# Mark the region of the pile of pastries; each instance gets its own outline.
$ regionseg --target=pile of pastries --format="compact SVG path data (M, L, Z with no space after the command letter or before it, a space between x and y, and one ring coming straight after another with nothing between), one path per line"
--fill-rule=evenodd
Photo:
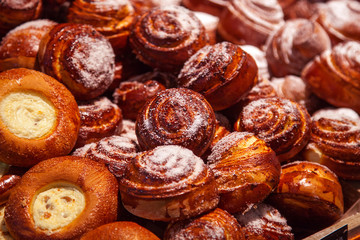
M360 2L353 0L165 0L17 0L0 3L0 225L0 239L83 239L298 239L329 226L341 218L346 208L341 180L360 181L360 26Z

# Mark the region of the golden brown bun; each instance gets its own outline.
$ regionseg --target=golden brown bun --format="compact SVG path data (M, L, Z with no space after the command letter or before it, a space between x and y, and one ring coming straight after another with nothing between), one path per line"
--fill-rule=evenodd
M41 162L29 170L24 176L12 193L6 206L5 215L5 221L10 233L14 238L23 240L30 239L34 240L39 239L77 239L83 234L101 225L115 221L117 216L117 208L118 186L116 179L107 169L104 165L88 159L71 156L65 156L51 159ZM36 202L40 194L44 192L47 188L64 186L68 185L76 187L85 196L85 206L78 216L67 224L56 229L48 229L36 224L35 216L37 208ZM40 213L46 219L52 217L50 211L56 211L60 204L59 202L46 204L46 211ZM65 206L64 211L75 199L71 195L61 197L68 203L61 203ZM51 196L44 196L45 201L51 200ZM66 215L61 217L66 219Z
M202 239L225 240L245 240L244 232L241 231L240 226L235 217L220 208L216 208L216 209L206 214L192 219L175 222L169 224L165 233L164 240L177 240L186 239L191 240Z
M287 219L290 225L294 227L305 226L311 229L321 228L329 226L342 216L344 208L342 188L336 175L329 169L326 166L315 163L303 161L296 161L283 166L279 184L273 193L268 198L270 204L279 210Z
M256 137L252 133L240 132L233 132L223 138L212 148L212 152L208 159L208 165L214 173L220 196L220 200L219 207L232 213L239 212L246 212L254 205L264 200L278 184L280 175L280 164L274 151L262 140Z
M227 108L237 103L255 84L257 80L258 69L254 59L250 55L245 52L238 46L229 42L223 42L213 45L204 47L188 59L185 63L178 77L178 86L191 89L202 94L212 106L215 111L222 110Z
M2 40L0 46L0 72L3 71L14 68L22 68L37 69L36 58L38 52L40 41L43 35L53 27L56 23L50 20L43 19L39 20L35 20L27 22L19 26L7 33L7 34Z
M141 226L134 222L124 221L120 222L115 222L103 225L89 232L81 237L81 240L95 240L93 239L102 240L161 240L157 236L145 228Z
M168 221L179 220L193 217L208 211L216 207L219 200L214 176L212 172L204 163L202 159L198 157L191 151L183 147L175 145L168 145L164 146L160 146L152 150L140 152L135 159L131 162L125 175L120 181L120 192L123 205L129 212L135 215L146 219L162 221Z
M72 94L60 83L51 77L37 71L20 68L5 71L0 74L0 103L2 103L12 95L14 99L17 94L25 94L24 99L18 99L14 100L11 106L15 107L18 101L24 100L26 104L28 103L25 97L31 96L44 99L41 101L51 107L52 114L51 121L53 121L42 135L36 135L32 136L33 130L42 131L41 122L47 120L49 116L42 113L43 109L37 109L37 105L31 103L27 105L21 103L18 108L14 108L8 111L0 111L0 129L2 129L0 133L0 160L11 165L27 167L31 166L43 160L54 157L65 155L70 153L76 142L80 125L80 118L78 106ZM15 119L9 119L5 116L13 116ZM24 125L26 120L33 123ZM17 128L11 127L16 123L20 133ZM6 104L2 108L7 109ZM19 118L16 118L17 114L19 114Z
M203 12L216 16L220 16L222 14L221 13L226 6L226 4L230 1L228 0L182 0L182 4L186 7L194 11L198 11Z

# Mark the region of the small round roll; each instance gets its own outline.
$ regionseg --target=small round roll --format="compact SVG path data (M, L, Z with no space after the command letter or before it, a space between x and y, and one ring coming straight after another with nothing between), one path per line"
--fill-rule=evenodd
M76 142L80 125L80 116L78 106L72 94L68 91L66 87L51 77L37 71L21 68L4 71L0 75L0 161L16 166L29 167L43 160L50 158L69 154Z

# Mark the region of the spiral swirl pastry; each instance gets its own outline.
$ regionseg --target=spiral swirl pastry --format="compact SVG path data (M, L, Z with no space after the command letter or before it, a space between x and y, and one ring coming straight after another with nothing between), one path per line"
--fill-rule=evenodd
M113 103L106 97L102 97L91 100L78 103L80 113L80 117L81 123L78 137L76 147L80 147L86 144L97 141L105 137L110 136L121 129L123 117L121 109L117 105Z
M181 88L172 88L160 92L145 104L138 116L136 124L136 133L140 147L146 150L152 149L157 146L166 145L180 145L193 151L196 155L201 156L210 145L214 135L215 129L215 114L209 103L205 99L202 95L189 89Z
M170 223L166 230L164 237L164 240L199 239L208 239L221 240L225 239L240 240L245 239L244 235L240 228L240 226L235 217L230 214L224 210L218 208L204 215L197 217L193 219L180 221L172 223Z
M280 161L283 162L290 159L300 152L307 143L310 138L311 120L310 116L304 107L297 103L287 99L275 97L256 100L251 102L243 108L234 127L236 131L246 131L254 133L258 137L266 142L276 153Z
M69 22L92 25L97 31L106 36L115 50L119 52L127 46L128 37L135 20L135 12L130 1L126 0L121 1L103 0L74 0L69 10L67 18Z
M164 71L179 71L186 60L198 50L207 44L208 38L204 27L198 18L189 10L183 7L177 6L168 6L164 7L155 8L143 15L136 23L130 36L130 43L138 58L146 64Z
M358 56L360 53L360 43L356 41L350 41L348 42L340 43L330 50L325 51L319 56L318 56L305 67L302 73L302 77L309 85L314 93L322 99L335 106L340 107L351 108L360 113L360 60Z
M323 7L319 8L319 11L317 20L323 27L328 33L334 45L342 41L346 41L355 40L360 41L360 28L358 24L357 24L360 20L360 3L357 1L351 0L349 1L330 1L326 3Z
M160 146L152 150L140 152L130 164L124 177L120 181L120 192L123 205L129 212L135 215L146 219L166 221L186 219L200 214L215 208L219 201L214 176L212 172L204 163L202 159L198 157L191 151L183 147L175 145L167 145L165 146Z
M220 200L219 207L231 213L240 212L244 213L250 209L254 204L258 204L266 198L276 186L279 181L280 173L280 164L275 153L271 148L267 146L265 142L251 133L245 132L233 132L220 140L212 149L211 155L207 158L209 168L213 170L220 196Z
M281 6L279 5L277 0L261 1L263 0L230 0L220 17L218 28L219 34L226 40L238 44L247 44L259 47L264 45L269 35L284 24L284 17Z
M331 48L330 38L322 27L318 23L305 19L295 19L286 21L286 23L271 36L267 43L266 56L270 70L273 76L280 77L293 74L299 76L302 70L307 63L311 61L314 57Z
M227 2L229 2L229 0L182 0L182 4L186 7L194 11L196 11L205 12L215 16L219 16L222 14L221 13L226 6Z
M178 77L178 86L188 88L200 93L209 101L215 111L221 110L225 109L238 102L255 84L257 80L258 69L255 60L238 46L229 42L224 42L213 45L204 47L186 61Z
M53 77L64 84L70 90L77 100L88 100L99 96L104 93L113 81L115 69L115 54L108 40L101 34L92 27L88 25L68 23L55 25L49 32L45 34L40 43L38 58L40 67L43 72Z

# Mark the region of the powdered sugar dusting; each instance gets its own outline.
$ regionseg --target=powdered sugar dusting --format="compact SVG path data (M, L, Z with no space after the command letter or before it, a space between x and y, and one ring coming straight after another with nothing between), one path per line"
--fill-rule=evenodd
M90 143L88 144L87 144L81 147L74 150L72 154L74 156L82 157L86 157L87 153L89 150L90 149L96 145L95 143Z
M10 33L14 31L17 31L27 29L38 29L49 28L55 25L56 23L56 22L46 19L39 19L37 20L29 21L22 24L18 26L9 32Z
M353 110L349 108L339 108L335 109L322 109L318 111L313 114L312 119L313 121L317 121L321 119L321 118L330 119L341 121L346 121L349 119L354 122L360 127L360 116Z

